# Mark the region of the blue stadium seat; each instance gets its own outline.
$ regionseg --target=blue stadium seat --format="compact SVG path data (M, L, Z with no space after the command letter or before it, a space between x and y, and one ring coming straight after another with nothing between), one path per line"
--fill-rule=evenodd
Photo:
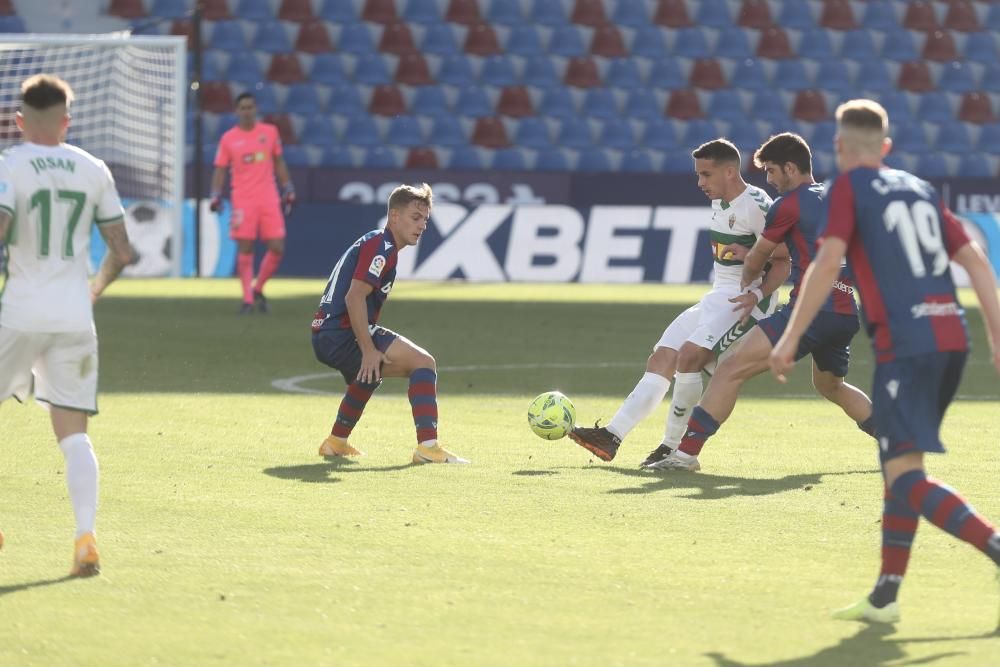
M619 26L635 28L649 24L650 19L647 7L643 0L617 0L611 16L611 22Z
M778 25L787 29L808 30L816 27L816 21L810 9L810 3L798 1L786 1L782 3L776 22Z
M439 83L454 86L465 86L475 84L475 78L471 67L469 61L466 56L460 54L458 55L446 56L442 59L439 70L435 78Z
M377 49L368 27L366 23L359 22L342 25L337 43L337 49L342 52L360 55L371 54L375 53Z
M829 151L814 151L812 155L813 158L812 163L813 175L817 180L829 178L837 171L833 154Z
M734 71L730 78L731 85L737 88L754 91L769 90L770 84L760 61L755 59L748 58L738 62Z
M153 0L149 10L149 16L153 17L171 19L179 19L184 17L189 10L187 3L183 0ZM24 32L24 30L16 31L9 31L5 20L0 25L4 32ZM2 17L5 19L9 17Z
M522 72L522 82L528 85L545 88L563 85L557 73L551 60L546 56L526 57Z
M834 48L828 30L817 28L812 28L801 33L801 38L798 43L797 54L800 58L805 58L822 62L834 58L835 56ZM786 7L789 4L795 3L786 3Z
M315 85L308 83L289 85L284 104L284 109L286 113L294 113L304 115L308 115L318 113L323 111L323 104Z
M949 122L955 120L955 114L947 93L940 91L929 91L919 96L916 113L917 118L922 121L941 123Z
M784 60L779 60L774 73L773 86L780 90L800 91L812 88L812 85L804 65L802 61L797 59L786 59Z
M536 117L526 117L518 120L514 134L514 143L521 146L534 149L548 149L552 144L547 123L542 118Z
M264 80L264 75L256 58L250 54L246 54L242 56L234 55L230 60L226 68L225 75L226 80L235 83L245 86L251 86Z
M308 152L304 146L295 144L284 145L282 154L284 159L288 166L293 167L306 167L310 166L310 158Z
M879 61L879 55L877 51L871 34L868 30L862 29L858 29L845 32L841 44L839 54L841 58L862 63L867 64Z
M509 26L515 26L524 22L524 17L521 10L520 4L520 0L491 0L487 14L488 23Z
M854 90L850 77L849 71L844 61L835 58L821 62L815 74L814 85L818 89L834 93L838 95L845 94Z
M458 146L453 149L448 164L448 169L466 169L481 170L484 166L478 150L470 146Z
M343 168L355 166L354 158L349 148L342 145L330 145L325 148L320 159L320 166L335 168L338 167Z
M547 46L547 50L550 54L565 57L579 57L587 54L587 47L580 32L581 28L578 26L570 24L565 24L554 27ZM559 3L552 3L554 7Z
M756 91L749 107L750 112L755 118L769 122L773 124L787 126L791 121L789 110L789 105L782 96L771 90Z
M428 144L447 147L468 146L468 139L465 131L462 125L458 119L452 116L441 116L434 118L428 137Z
M225 62L226 58L224 52L219 50L211 49L203 52L201 81L221 81L226 79L225 72ZM188 52L187 61L187 66L189 78L193 79L193 54Z
M442 19L436 0L407 0L402 17L406 22L413 23L430 25L439 24Z
M256 100L257 110L260 115L276 114L281 112L281 108L276 91L271 84L264 83L260 83L251 90Z
M982 153L968 152L961 155L957 169L956 176L970 178L993 178L996 174L989 161Z
M235 4L233 14L242 19L257 21L269 21L275 19L275 12L266 0L238 0L234 3L230 1L230 5Z
M615 58L608 61L608 67L604 79L608 85L614 88L630 90L642 87L643 84L639 68L635 60L631 58Z
M686 149L678 149L667 152L664 157L661 167L661 171L665 173L679 173L688 174L692 172L694 166L690 151Z
M335 53L321 53L315 55L309 70L309 80L315 83L329 85L340 85L348 83L349 79L344 72L340 55Z
M310 144L313 145L323 147L336 144L338 140L336 129L328 114L316 113L306 117L300 136Z
M984 22L984 27L989 31L995 32L1000 31L1000 4L990 2Z
M330 113L351 117L367 113L365 105L357 88L351 84L345 84L332 87L330 95L328 99L327 108Z
M651 87L659 89L672 90L687 88L688 84L687 77L681 70L675 58L662 58L654 61L647 76L646 84Z
M387 130L385 139L386 143L406 147L413 147L422 146L426 143L423 136L423 131L418 121L414 116L406 115L401 115L392 118L389 122L389 126Z
M541 39L535 26L528 24L519 24L511 27L507 40L505 48L506 52L513 55L526 56L539 56L545 53Z
M228 113L218 114L217 122L215 130L216 134L216 142L221 135L236 125L239 120L234 112L226 112Z
M414 113L424 116L433 116L446 115L450 114L450 109L443 89L437 85L429 85L427 86L420 86L415 89L412 101L410 107Z
M635 138L633 129L631 123L627 119L619 117L605 119L603 123L599 134L598 145L616 149L632 149L635 145Z
M515 85L518 81L514 66L509 57L505 55L495 55L484 58L479 76L479 83L499 87L503 87Z
M617 101L613 92L607 88L591 88L586 90L581 107L581 111L588 116L601 119L616 118L620 117L621 113L619 110Z
M626 100L623 108L625 114L629 117L640 120L651 120L663 117L663 104L657 97L653 90L646 88L636 88L630 92Z
M911 31L905 30L897 30L892 32L887 33L881 51L882 58L898 62L906 62L920 59Z
M374 86L388 84L393 80L383 58L382 54L372 53L371 54L361 55L357 57L352 77L356 83Z
M612 172L612 167L611 162L606 152L599 148L593 147L580 150L578 154L576 165L577 170L583 172Z
M733 24L729 11L728 3L724 0L703 0L697 4L697 8L694 18L694 23L698 25L714 28L723 28Z
M576 105L570 92L566 87L552 87L545 89L537 107L537 112L542 115L558 118L577 117Z
M979 89L991 93L996 93L1000 92L1000 60L986 65L980 79Z
M891 125L912 122L915 118L909 96L906 92L896 89L886 91L879 97L879 101L887 111Z
M880 60L876 59L865 62L860 62L858 68L855 83L855 88L859 90L876 92L877 93L884 93L897 91L895 77L890 75L886 65Z
M477 118L487 116L492 116L494 113L494 107L483 88L476 86L468 86L461 89L455 102L454 109L454 113L464 116Z
M673 122L662 116L648 122L642 133L640 144L645 147L666 151L675 151L680 147Z
M720 136L714 122L707 119L693 119L682 123L682 137L681 144L692 149L704 143L712 140Z
M373 118L369 115L357 115L349 118L342 138L345 143L357 146L376 146L381 145L382 141L379 135L377 126Z
M358 16L357 11L351 2L344 0L324 0L318 14L319 19L341 25L358 21Z
M376 169L390 169L402 167L401 161L395 151L388 147L382 146L370 146L365 152L361 165L363 168Z
M895 131L890 128L894 145L897 150L915 154L921 154L926 153L929 149L926 133L921 123L917 122L912 122L906 123L895 123Z
M565 25L568 21L561 3L550 0L531 0L531 6L528 12L529 22L553 27Z
M462 53L455 36L453 28L451 24L444 22L426 26L426 31L420 43L420 50L424 54L447 56L457 55Z
M517 171L522 171L526 169L527 165L523 151L516 147L497 149L494 153L491 164L491 168L496 170Z
M654 59L661 59L669 56L664 35L664 31L659 27L655 25L645 25L637 28L634 35L630 49L633 56L639 56Z
M707 39L703 31L697 27L681 28L676 30L673 48L673 54L676 56L696 59L711 57L711 49L709 48Z
M741 95L735 88L725 88L711 92L706 109L709 116L715 119L731 122L747 118L747 113Z
M292 42L283 24L277 21L265 21L257 24L257 28L251 43L252 49L269 53L286 53L292 50Z
M965 42L960 55L966 60L986 64L998 61L998 54L994 31L985 30L965 34Z
M218 49L233 52L244 52L247 48L246 37L241 22L237 20L223 21L215 22L210 33L209 42L213 49ZM244 54L240 53L241 58Z
M568 158L565 150L561 149L547 149L538 153L533 168L538 171L569 171L570 167Z
M915 169L916 175L924 179L943 178L950 176L951 174L947 159L942 155L933 152L921 154L918 158Z
M737 146L742 152L752 154L761 144L763 140L760 129L755 121L745 117L744 118L731 122L728 131L725 136Z
M741 28L734 26L728 26L721 29L715 46L714 56L721 58L741 59L753 57L753 51L748 40L746 31Z
M884 32L899 30L900 26L895 14L892 2L884 0L876 0L869 2L865 2L861 22L864 28L878 30Z
M934 143L934 150L952 153L964 153L972 151L972 145L968 129L965 123L958 121L943 123L939 126Z
M556 142L560 145L566 147L579 149L591 146L593 145L593 137L590 125L586 120L575 116L571 116L562 119L558 130Z
M809 140L810 147L815 150L833 151L834 139L837 131L836 126L836 121L822 121L814 124Z
M995 122L981 126L976 142L977 147L981 150L996 155L1000 154L1000 123Z
M892 151L883 158L883 163L889 168L903 170L912 173L914 172L915 161L912 156L902 151L897 151L894 146Z
M956 93L963 93L977 90L977 86L972 67L967 63L960 61L955 61L950 63L946 63L940 66L940 74L936 77L938 87L943 90Z
M652 153L644 149L634 149L624 153L620 167L620 171L630 173L643 173L657 171Z

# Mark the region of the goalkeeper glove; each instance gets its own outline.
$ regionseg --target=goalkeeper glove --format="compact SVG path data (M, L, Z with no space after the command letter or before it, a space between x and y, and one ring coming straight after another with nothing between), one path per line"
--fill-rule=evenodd
M296 194L293 185L289 182L282 187L282 197L281 197L283 212L286 217L289 216L296 202Z
M223 206L222 197L221 193L213 193L211 197L209 208L210 208L210 211L217 213L221 211Z

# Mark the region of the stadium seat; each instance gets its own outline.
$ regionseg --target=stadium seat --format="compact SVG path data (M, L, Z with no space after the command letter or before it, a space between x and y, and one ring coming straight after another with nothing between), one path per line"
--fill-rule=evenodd
M935 30L928 34L921 54L924 59L940 62L951 62L957 60L959 56L954 39L949 31Z
M593 144L593 134L589 123L585 119L574 116L561 118L556 140L559 145L569 148L579 149L592 146Z
M759 57L775 59L784 59L794 57L789 38L786 32L782 28L774 26L766 29L761 32L760 39L757 45L756 55Z
M952 175L947 160L944 156L937 153L924 153L918 157L915 170L916 175L924 179L945 178Z
M367 113L365 106L357 87L351 84L333 85L327 104L327 109L331 113L350 117Z
M836 58L831 58L820 63L814 78L814 87L839 95L845 95L852 91L854 87L851 82L849 71L844 61ZM891 85L887 76L885 82L886 86ZM874 90L881 90L881 87Z
M982 126L976 139L976 144L982 151L990 153L994 155L1000 154L1000 123L993 122Z
M357 22L358 18L354 5L350 0L323 0L321 7L318 13L319 18L325 21L340 25Z
M229 62L225 70L225 79L229 81L247 86L251 86L265 79L260 67L257 59L252 57L233 57L229 59Z
M904 152L895 150L895 146L892 151L883 158L883 163L889 168L907 171L913 173L914 171L915 161L912 156Z
M802 61L797 59L787 59L778 62L775 70L773 82L773 87L780 90L801 91L812 87L812 84Z
M840 48L839 55L841 58L866 64L880 62L880 58L873 41L871 32L864 29L858 29L845 32Z
M994 33L990 31L971 32L964 36L964 44L961 50L961 55L962 59L985 64L996 62L998 59L998 54L996 40Z
M476 118L490 116L494 113L494 108L485 91L482 87L476 86L468 86L460 90L453 109L456 114Z
M909 0L906 5L906 9L901 24L905 29L926 32L931 32L940 29L933 4L927 0Z
M532 23L551 27L555 27L563 25L567 23L567 18L560 2L554 2L551 0L530 0L530 8L528 12L528 21Z
M327 53L333 51L333 47L325 22L318 20L312 20L301 24L294 45L294 50L312 54Z
M576 170L583 172L596 173L610 172L613 171L612 163L605 150L595 147L578 150L576 165Z
M200 92L202 107L203 111L218 113L227 113L232 111L234 107L234 100L228 83L222 82L203 82L200 87Z
M856 20L849 0L823 0L823 6L818 23L822 27L833 30L846 31L858 29L858 24Z
M392 80L382 56L376 53L357 56L352 77L355 82L366 85L382 85L389 84Z
M282 0L277 13L278 20L302 23L315 20L316 17L313 11L312 2L309 0Z
M394 0L364 0L364 4L360 16L363 21L385 24L389 24L399 20L397 14Z
M909 123L895 123L895 128L892 132L892 137L895 149L906 152L916 154L926 153L929 149L926 133L921 123L917 122L911 122Z
M692 119L683 124L681 144L693 148L716 138L720 135L713 121L703 118L701 119Z
M983 27L980 22L974 4L969 0L950 0L945 18L943 22L943 27L952 30L971 33L981 31Z
M390 53L398 55L403 55L418 52L411 32L407 24L402 22L393 22L385 25L378 43L378 51L384 53Z
M314 114L305 116L305 121L302 126L301 135L311 145L322 147L336 144L338 140L336 129L329 115L321 113Z
M381 145L382 141L377 126L373 117L369 115L361 115L348 118L347 123L342 138L343 142L350 145L359 146L374 146Z
M448 164L448 169L459 170L481 170L484 166L478 150L469 146L459 146L452 149Z
M724 88L713 92L709 97L706 110L708 116L714 119L733 122L747 118L747 113L740 93L735 88Z
M767 0L743 0L736 19L736 24L742 27L760 30L765 30L771 27L775 26Z
M478 23L473 25L469 26L463 46L463 51L469 54L481 56L497 55L502 53L496 34L491 26L485 23Z
M350 23L340 26L340 31L337 43L338 50L345 53L360 55L367 55L375 53L377 50L368 26L362 22Z
M479 83L497 87L511 86L517 84L518 80L513 63L507 55L495 55L484 58L479 76Z
M624 152L619 170L626 173L646 173L656 171L655 159L653 155L649 150L641 149L635 149Z
M434 145L448 147L464 146L468 144L468 139L460 121L456 117L450 116L439 116L433 119L428 136L428 143Z
M810 7L810 3L806 2L791 2L785 1L781 5L776 24L788 29L807 30L815 29L817 25Z
M909 94L903 91L894 88L891 90L887 90L880 95L879 101L886 110L889 116L891 125L913 122L915 119L913 107L911 103Z
M444 90L438 85L433 84L429 85L421 86L415 88L409 107L415 114L426 116L435 117L443 115L449 115L451 112Z
M964 93L975 90L977 87L974 74L970 65L962 61L956 60L939 66L940 71L937 77L937 82L938 88L951 92Z
M425 143L421 126L415 117L410 115L398 115L390 119L385 138L386 143L411 148L424 145Z
M861 21L863 26L870 30L876 30L884 32L897 31L901 28L896 16L892 1L891 3L884 0L879 1L865 2Z
M641 87L643 84L639 68L635 60L630 58L615 58L608 61L607 68L605 72L604 78L608 85L614 88L630 90L636 88Z
M456 23L471 26L482 22L482 18L479 11L478 3L474 0L450 0L445 12L445 20L452 23Z
M601 0L575 0L570 16L571 23L593 27L603 26L609 23L605 13L604 6Z
M569 86L583 88L601 86L602 82L595 61L589 57L571 58L567 66L564 78L564 83Z
M311 159L308 151L303 145L291 144L289 145L284 145L282 155L287 165L291 167L306 167L311 166Z
M972 152L972 146L969 132L964 122L956 121L951 122L943 123L939 125L934 141L934 149L938 151L954 153Z
M695 4L696 10L693 23L699 26L715 28L723 28L727 26L733 25L728 4L725 0L703 0ZM661 1L661 8L664 3Z
M187 42L188 54L192 53L194 48L193 29L192 21L187 19L181 19L172 21L170 27L169 34L175 36L181 36L186 38ZM8 17L0 16L0 20Z
M701 28L695 27L676 29L673 50L673 54L676 56L694 59L710 57L711 53L706 35Z
M665 111L665 115L675 118L685 120L697 118L704 118L705 115L701 108L700 101L696 92L692 89L680 89L671 91Z
M667 49L664 30L656 26L644 26L636 29L630 47L631 52L633 56L640 56L656 60L669 57L669 53Z
M622 117L614 117L605 119L599 132L598 139L598 145L615 149L620 149L624 150L633 148L635 144L634 130L630 121Z
M695 25L689 15L686 0L659 0L653 13L652 23L670 28L689 27ZM645 6L637 0L627 0L634 7L628 11L632 17L637 17L645 14ZM648 21L638 23L620 24L638 28L647 25ZM618 6L621 7L626 0L619 0ZM637 20L631 17L630 21Z
M646 125L641 135L640 145L649 148L666 151L673 151L678 149L679 145L675 128L673 123L662 116L646 123Z
M584 114L590 117L602 119L617 118L621 116L615 96L611 89L602 87L595 87L587 90L582 101L581 109Z
M789 105L781 95L769 90L761 90L755 92L753 99L749 107L751 114L756 118L780 126L788 126L791 122L789 111Z
M561 82L556 72L552 62L547 56L526 57L521 76L522 82L528 85L546 88L554 86L562 86Z
M429 85L434 82L427 61L421 53L410 53L399 58L395 75L395 80L399 83L412 86L420 86Z
M881 51L882 58L898 62L905 62L917 60L919 57L914 41L913 35L908 30L896 30L886 34L884 42Z
M551 147L552 143L547 123L542 118L536 117L524 117L517 124L514 133L514 143L518 145L533 149L547 149Z
M574 25L568 24L554 27L547 45L547 50L549 54L566 57L579 57L586 54L587 50L582 37L580 28Z
M262 115L267 115L278 114L281 110L281 105L274 87L268 84L258 84L247 92L252 92L255 98L258 113Z
M543 55L545 52L536 27L530 24L520 24L511 27L506 41L505 50L508 54L522 56L536 56Z
M1000 30L1000 3L990 3L987 9L986 16L984 20L984 27L988 30L995 31Z
M934 90L935 86L929 69L927 65L924 61L912 61L902 63L897 82L897 87L904 90L921 93Z
M679 149L666 152L661 165L661 171L667 173L690 174L693 169L693 161L691 155L690 149Z
M739 61L730 77L731 85L740 89L756 91L770 88L770 84L762 65L757 59L749 58Z
M611 21L616 25L634 28L641 26L646 25L650 22L650 18L646 4L643 0L617 0L612 11ZM686 15L686 6L684 10Z
M203 51L201 81L217 81L226 79L225 70L222 64L226 59L221 51L211 50ZM188 66L189 76L193 77L193 53L188 53Z
M801 32L796 51L799 58L805 58L822 62L836 58L829 32L823 29L815 28L816 29L805 30Z
M891 76L887 67L881 60L873 60L868 62L858 63L856 78L854 83L857 90L872 91L879 93L896 90L896 77Z
M420 52L425 55L453 56L461 53L452 24L442 22L425 26L425 31L420 43Z
M814 122L812 131L809 136L809 144L814 151L819 150L828 151L833 150L834 140L837 130L835 121L831 120ZM895 122L890 115L890 123Z
M394 85L377 85L373 88L371 97L369 101L368 110L371 114L382 116L395 116L407 113L405 100L399 88Z
M734 26L728 26L720 29L715 45L713 56L720 58L743 59L753 57L753 50L747 37L747 31Z
M275 126L279 133L281 141L285 145L294 144L298 144L297 136L292 125L290 118L285 114L268 114L263 117L263 120Z
M346 83L348 79L344 72L339 54L331 53L317 54L313 59L309 72L309 78L312 82L327 85L340 85Z
M953 107L947 93L941 91L935 90L933 91L928 91L919 97L917 105L916 114L918 120L926 122L941 123L952 122L955 118Z
M543 150L538 152L533 168L538 171L570 171L569 160L566 153L563 149L554 148Z
M744 117L730 123L726 136L734 144L744 153L751 154L761 145L763 138L757 123L750 118Z
M522 117L534 115L534 110L531 98L526 87L518 85L505 87L501 90L497 105L497 113L504 116L513 117Z
M980 153L971 152L960 155L958 164L955 175L959 177L972 178L992 178L996 175L996 171L988 158Z
M613 25L605 25L595 29L590 46L590 52L595 55L607 58L622 58L628 56L628 51L625 46L623 38L621 33L617 27Z
M830 115L827 109L825 97L819 91L813 90L803 90L798 93L794 101L791 114L793 118L809 122L818 122L828 119Z
M727 82L719 61L713 58L695 60L692 67L689 77L689 82L692 87L700 89L712 90L716 90L727 87Z
M144 4L142 0L111 0L107 10L108 15L126 19L134 19L143 18L148 15ZM3 15L13 14L16 12L8 12Z
M1000 92L1000 62L995 62L986 64L980 80L980 89L992 93L996 93Z
M475 78L469 61L464 55L444 56L435 77L436 81L442 84L456 86L465 86L475 84Z
M153 0L149 12L149 16L170 19L179 19L184 17L189 10L184 0Z
M306 80L305 74L297 57L294 53L277 53L272 56L271 61L266 74L266 78L270 81L287 85L289 84L301 82Z
M521 171L527 169L527 163L523 151L516 147L510 147L508 148L502 148L494 151L490 167L491 169L505 171Z
M244 20L259 21L273 21L276 15L267 0L235 0L234 15Z
M434 149L422 147L416 147L408 150L403 167L409 169L437 169L440 165L436 151Z
M508 26L516 26L524 23L524 17L521 10L520 0L491 0L487 14L488 21L492 24Z
M405 22L420 24L429 26L441 23L442 19L436 0L407 0L403 12L402 18Z
M624 104L624 114L632 118L645 121L662 118L664 105L657 97L656 93L652 90L647 88L636 88L629 92L628 96Z
M966 92L963 96L957 114L957 116L960 121L978 124L982 125L996 122L996 117L994 113L990 97L986 94L979 92Z
M401 166L401 161L396 151L388 146L371 146L366 149L362 160L361 167L371 169L393 169Z
M478 118L474 126L470 140L471 144L492 148L500 148L509 146L510 144L505 127L501 119L496 117L488 116Z
M257 28L250 46L252 49L274 54L288 54L292 49L292 42L283 23L276 21L262 21L257 24Z
M680 88L684 88L688 86L688 79L680 69L676 59L672 58L664 58L662 59L654 60L646 79L646 84L657 89L672 90Z
M217 21L212 27L210 32L209 41L213 49L217 49L234 52L241 52L246 51L247 47L246 37L241 22L237 20Z
M284 104L284 109L286 113L291 113L305 115L315 114L323 111L323 106L322 101L315 86L310 83L302 83L289 86Z

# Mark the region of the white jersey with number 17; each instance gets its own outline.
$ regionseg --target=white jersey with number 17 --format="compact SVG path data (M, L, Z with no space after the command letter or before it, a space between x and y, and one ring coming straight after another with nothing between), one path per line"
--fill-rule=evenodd
M0 208L13 215L13 224L6 240L7 263L5 284L0 299L0 327L32 332L59 332L88 330L93 326L88 277L91 225L123 223L124 213L111 173L103 162L81 149L67 144L53 146L25 143L7 150L0 158Z

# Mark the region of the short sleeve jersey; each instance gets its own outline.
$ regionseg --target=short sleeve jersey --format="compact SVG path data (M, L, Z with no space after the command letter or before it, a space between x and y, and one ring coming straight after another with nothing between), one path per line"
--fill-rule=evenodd
M822 198L824 186L818 183L805 183L775 200L766 216L766 226L762 236L774 243L786 243L791 257L793 287L790 297L790 303L795 303L804 273L814 258L817 247L816 241L819 234L822 215ZM842 314L857 315L857 308L853 295L853 287L849 278L844 270L834 283L834 288L826 302L822 305L822 310Z
M251 130L245 131L237 125L225 132L221 137L214 162L215 167L230 167L231 171L233 199L239 201L277 201L279 197L275 181L274 166L274 157L282 155L282 146L279 133L274 125L258 121Z
M124 224L124 212L110 171L103 162L81 149L67 144L53 146L25 143L7 150L0 158L0 208L13 215L13 223L6 242L7 274L0 298L0 326L30 332L60 332L89 330L93 325L92 308L88 281L91 225Z
M742 276L742 260L722 258L722 248L728 244L737 243L748 248L752 246L765 227L765 216L772 203L772 199L761 189L749 184L744 191L729 203L719 199L712 201L712 217L710 231L710 237L714 261L714 287L734 287L739 288Z
M824 231L820 239L835 237L847 242L847 263L861 297L867 329L872 338L877 362L941 351L963 351L969 348L964 312L957 301L955 287L950 272L950 258L969 241L960 223L942 203L932 185L904 171L886 168L859 167L838 176L832 183L824 200Z
M373 230L360 238L342 255L332 271L320 303L320 309L313 326L314 331L352 328L346 304L346 295L353 279L371 284L373 291L367 297L368 326L376 325L382 306L390 294L396 274L398 248L389 230Z

